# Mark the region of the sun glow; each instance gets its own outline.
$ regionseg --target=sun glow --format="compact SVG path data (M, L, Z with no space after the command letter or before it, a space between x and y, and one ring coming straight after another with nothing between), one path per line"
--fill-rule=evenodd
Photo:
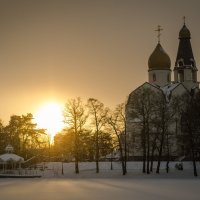
M51 143L53 142L53 138L55 135L57 133L63 129L64 127L63 116L62 111L63 113L63 108L61 104L54 102L49 102L40 107L34 116L35 120L35 123L37 123L37 127L46 129L48 134L49 134Z

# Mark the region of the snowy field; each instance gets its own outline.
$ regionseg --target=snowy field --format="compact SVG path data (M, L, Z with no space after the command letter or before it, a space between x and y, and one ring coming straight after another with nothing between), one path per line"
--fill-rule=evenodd
M154 173L149 175L142 174L140 168L142 163L128 163L128 173L125 177L121 175L120 162L113 163L113 170L110 170L110 162L100 162L100 174L95 174L95 163L80 163L80 174L74 174L74 163L64 163L63 167L64 175L61 174L62 170L62 163L45 163L45 171L42 171L43 178L25 179L12 179L0 178L0 200L13 200L17 199L22 200L81 200L99 200L97 199L106 200L152 200L200 200L200 178L194 178L193 176L191 163L184 163L184 171L179 171L174 169L175 162L170 164L170 173L167 175L165 171L165 165L162 165L162 169L159 175ZM198 164L198 171L200 174L199 162Z

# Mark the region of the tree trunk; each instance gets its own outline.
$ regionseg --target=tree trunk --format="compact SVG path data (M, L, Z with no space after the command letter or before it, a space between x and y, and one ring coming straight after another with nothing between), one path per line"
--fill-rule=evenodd
M142 169L143 173L146 173L146 149L143 149L143 171Z
M125 124L125 127L124 138L125 136L124 140L125 144L124 145L124 156L125 154L124 159L124 174L125 172L124 176L127 172L127 144L126 131L126 126Z
M126 175L126 171L125 166L124 157L121 158L122 170L122 175Z
M99 173L99 149L98 136L98 132L97 130L96 137L96 173Z
M153 144L151 154L151 160L150 171L153 172L153 169L154 157L155 146L157 145Z
M147 122L147 174L150 174L150 168L149 170L150 166L150 143L149 130L149 125Z
M164 133L162 133L161 144L160 145L158 159L157 167L156 172L157 173L159 174L160 170L160 166L162 157L162 153L164 140Z
M166 172L169 173L169 166L170 156L170 152L169 147L170 149L169 145L169 141L168 134L167 135L167 159L166 168Z
M162 154L164 142L165 132L166 132L165 129L165 122L164 111L162 114L162 123L161 121L162 125L162 129L161 138L159 151L158 160L156 172L157 173L159 174L160 170L160 166L162 157Z
M96 173L99 173L99 161L100 160L96 159Z
M146 173L146 144L145 129L145 124L144 122L142 133L142 141L143 155L143 167L142 172L145 173Z
M193 172L195 177L197 177L198 176L196 166L196 161L194 157L193 159Z
M76 139L77 141L77 139L76 137L75 144L76 142L75 147L76 145L75 150L75 173L78 174L79 172L79 160L78 147Z
M79 172L79 137L77 127L76 121L75 123L75 173L78 174Z
M153 172L153 166L154 160L154 156L152 154L151 158L150 171Z
M123 154L123 150L122 145L120 141L120 139L118 136L119 144L120 155L122 167L122 174L125 175L126 175L126 168Z
M79 167L77 158L75 158L75 173L78 174L79 172Z
M167 160L166 167L166 172L169 173L169 160Z
M198 175L197 173L196 162L194 148L193 135L191 129L190 131L190 142L191 146L190 144L191 148L192 157L193 167L193 172L195 177L199 176Z

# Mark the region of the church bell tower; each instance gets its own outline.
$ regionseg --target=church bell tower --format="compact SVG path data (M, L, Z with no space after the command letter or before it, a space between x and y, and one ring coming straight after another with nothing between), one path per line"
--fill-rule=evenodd
M189 91L193 88L198 86L197 79L197 70L198 72L194 58L192 49L190 41L191 37L190 31L189 30L186 26L185 21L185 16L184 18L184 23L179 33L179 43L177 55L174 70L174 81L177 82L181 82Z

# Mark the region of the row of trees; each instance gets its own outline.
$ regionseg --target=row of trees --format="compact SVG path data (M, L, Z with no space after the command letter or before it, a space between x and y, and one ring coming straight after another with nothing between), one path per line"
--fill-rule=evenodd
M169 169L169 161L172 153L177 156L179 153L183 153L193 159L194 175L197 176L196 163L196 156L199 150L200 126L200 93L185 94L182 96L176 96L164 95L163 92L154 91L149 88L141 88L136 91L131 97L129 104L131 108L129 112L130 116L134 119L137 119L137 127L138 125L141 133L134 135L132 139L134 140L139 136L141 143L139 148L142 149L143 155L143 172L149 174L153 169L153 161L156 160L157 164L156 173L160 173L160 167L161 161L164 156L167 161L166 167L167 173ZM185 152L177 151L177 145L184 146L185 150L183 151ZM173 145L175 145L175 150L173 146ZM176 152L173 152L174 149Z
M99 173L99 161L107 155L112 153L115 149L120 149L120 157L122 161L122 170L123 174L126 174L126 164L125 160L126 155L124 147L124 141L125 119L124 104L118 105L115 110L112 111L106 107L105 107L103 103L96 99L92 98L88 99L86 104L79 98L69 100L66 104L64 112L64 117L67 129L56 135L54 139L54 148L57 155L60 154L60 156L64 153L69 159L74 158L75 160L75 172L79 174L79 161L88 160L96 162L96 173Z
M44 157L63 160L75 160L75 172L79 174L79 161L96 161L96 173L99 173L99 161L107 155L112 154L114 150L118 150L122 166L122 172L124 176L127 172L126 166L127 156L127 142L132 143L138 136L140 139L140 144L134 143L135 147L138 145L141 152L142 150L143 166L143 172L149 174L153 169L153 161L158 161L156 172L159 173L161 160L165 157L167 161L166 169L168 173L168 167L173 148L170 148L175 144L182 143L184 145L186 154L190 155L193 161L194 171L194 175L197 176L196 164L197 156L199 152L200 140L200 93L193 93L180 97L173 97L165 95L161 92L159 93L147 88L145 89L137 90L129 99L126 109L126 113L130 114L132 119L137 119L137 124L140 128L140 132L136 133L131 139L127 132L126 127L125 104L117 105L114 110L105 107L103 103L96 99L91 98L85 103L79 98L68 100L65 106L64 113L64 121L67 127L54 137L54 144L50 146L50 142L49 137L44 129L38 129L36 124L32 122L34 117L30 114L19 116L15 115L11 116L9 123L6 127L0 121L0 153L4 153L5 145L10 144L14 147L16 153L21 155L26 158L29 158L36 155L41 155ZM180 130L181 134L177 136L177 130ZM179 123L181 128L177 127Z
M194 176L197 176L196 161L199 160L200 160L200 92L196 93L192 92L190 98L187 96L184 97L184 101L186 102L186 105L184 110L182 110L181 121L183 136L182 138L181 138L186 147L186 152L190 152L191 158L192 162L193 160Z

